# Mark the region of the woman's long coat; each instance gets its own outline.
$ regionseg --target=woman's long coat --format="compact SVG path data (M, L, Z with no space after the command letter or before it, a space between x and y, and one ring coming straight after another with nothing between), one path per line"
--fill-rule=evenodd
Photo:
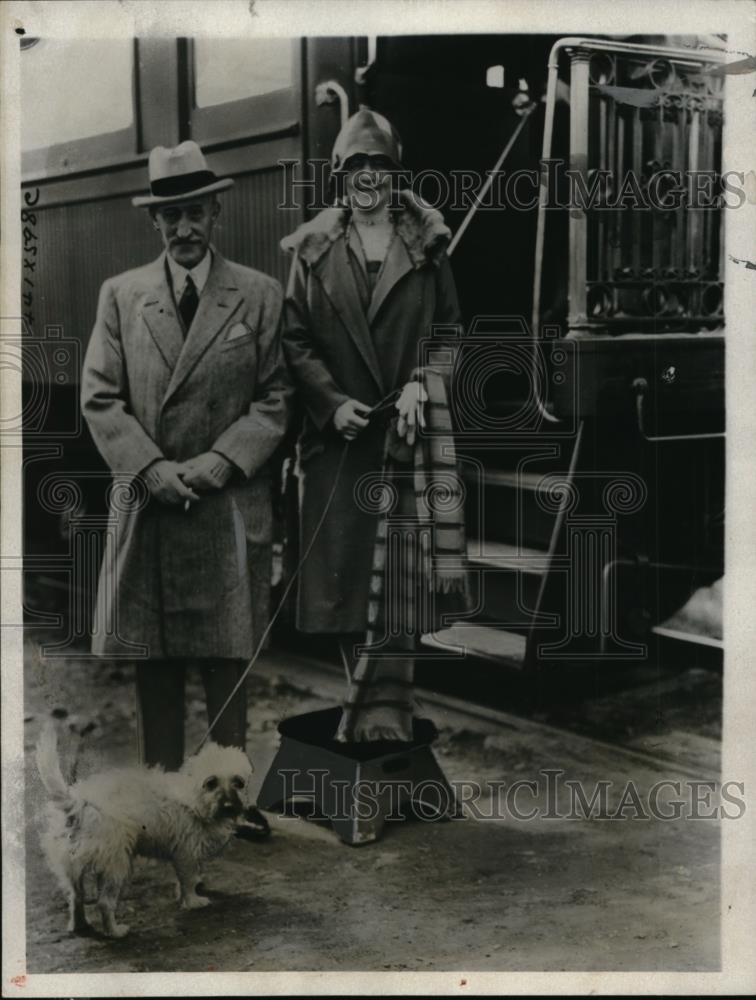
M429 347L457 334L448 328L459 323L458 300L445 248L450 234L439 212L422 204L409 193L402 193L401 209L395 215L396 235L390 246L366 314L353 275L345 234L349 215L347 209L328 208L281 243L294 256L284 308L284 351L306 412L299 453L301 522L300 551L306 552L333 488L344 446L331 421L338 406L351 397L371 407L410 380L413 370L427 362ZM385 420L375 420L349 446L328 514L303 565L298 594L297 627L306 632L361 632L366 628L368 591L376 531L375 493L369 489L379 483L386 426Z
M264 274L225 260L216 253L193 323L185 340L167 278L164 258L106 281L101 291L97 317L86 355L82 381L82 409L99 450L114 473L105 553L100 575L93 636L94 653L139 657L250 657L267 621L272 527L271 481L265 464L284 435L290 386L279 339L283 292L278 283ZM204 495L188 509L151 500L138 474L156 458L184 461L208 450L218 450L237 467L225 489Z

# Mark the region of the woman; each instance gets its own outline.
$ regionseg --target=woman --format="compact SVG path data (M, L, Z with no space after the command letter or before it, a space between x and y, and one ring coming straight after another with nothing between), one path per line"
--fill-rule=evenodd
M285 305L284 348L306 412L299 447L302 554L309 550L300 579L297 626L304 632L338 634L351 684L338 737L346 740L412 739L412 657L421 633L433 626L428 594L463 588L461 503L449 426L447 396L451 353L433 329L459 323L458 300L445 248L451 235L441 216L397 184L401 154L399 139L387 119L363 108L343 126L333 149L332 166L340 200L281 242L294 257ZM428 509L428 488L440 485L447 501L441 513ZM431 414L438 431L434 436L421 432ZM442 549L447 554L446 565L428 561ZM428 542L428 523L432 524L431 551Z

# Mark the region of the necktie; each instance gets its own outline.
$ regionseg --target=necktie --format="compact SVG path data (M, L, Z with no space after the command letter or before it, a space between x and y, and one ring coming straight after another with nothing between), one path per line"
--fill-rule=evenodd
M186 281L179 305L179 311L183 321L185 332L189 331L192 322L197 310L199 299L196 287L191 275L187 275Z

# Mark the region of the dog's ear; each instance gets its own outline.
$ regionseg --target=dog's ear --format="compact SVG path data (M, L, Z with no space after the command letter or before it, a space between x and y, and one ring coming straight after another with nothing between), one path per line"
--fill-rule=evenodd
M180 771L190 777L195 777L204 774L204 777L209 777L212 765L210 761L214 760L221 748L212 740L208 740L199 751L199 752L185 759L180 769Z
M201 778L203 782L213 776L227 776L236 775L242 778L246 784L254 770L245 752L237 747L223 747L211 742L207 742L198 754L185 760L180 770L190 778Z

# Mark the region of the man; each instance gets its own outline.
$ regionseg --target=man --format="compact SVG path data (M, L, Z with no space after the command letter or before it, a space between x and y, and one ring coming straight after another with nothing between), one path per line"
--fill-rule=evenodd
M209 720L215 718L238 682L267 622L271 555L271 480L266 464L285 433L289 386L280 346L281 285L264 274L224 259L210 243L220 206L217 195L234 181L215 177L196 142L184 142L172 150L157 146L149 157L150 195L133 198L133 205L146 207L165 247L158 260L105 281L100 294L97 317L84 362L81 405L96 444L115 476L109 536L100 575L92 648L97 654L135 657L141 761L177 770L184 757L184 689L186 665L197 662L204 686ZM211 737L221 744L245 747L246 699L242 684L217 723ZM131 488L127 503L118 485L125 477Z

